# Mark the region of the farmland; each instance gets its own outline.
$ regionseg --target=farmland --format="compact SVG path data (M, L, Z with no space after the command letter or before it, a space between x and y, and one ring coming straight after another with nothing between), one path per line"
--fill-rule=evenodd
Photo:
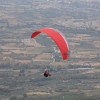
M94 0L88 1L82 0L76 1L78 0L49 0L45 1L41 0L28 0L30 1L24 0L5 0L7 1L0 0L0 100L34 100L32 99L39 100L51 100L49 99L56 100L66 99L73 100L84 100L82 99L95 100L93 99L99 100L100 88L100 30L100 3L98 0ZM35 39L30 39L31 34L36 30L45 27L51 27L61 31L64 35L69 44L70 52L69 58L66 60L62 60L62 57L58 47L56 45L47 35L42 34L38 35ZM47 68L50 72L52 77L45 78L43 75L44 69Z

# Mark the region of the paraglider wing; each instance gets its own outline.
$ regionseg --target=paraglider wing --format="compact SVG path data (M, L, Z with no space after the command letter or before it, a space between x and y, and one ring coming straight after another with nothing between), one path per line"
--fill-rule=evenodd
M46 34L50 37L51 37L51 38L56 44L59 48L61 52L63 60L67 59L68 57L69 49L68 44L64 37L61 33L57 31L52 28L44 28L40 29L32 33L31 38L33 38L39 34L41 33L45 33Z

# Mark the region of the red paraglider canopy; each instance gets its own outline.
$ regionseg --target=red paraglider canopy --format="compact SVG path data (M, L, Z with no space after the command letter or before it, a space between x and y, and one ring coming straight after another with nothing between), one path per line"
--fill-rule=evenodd
M32 33L31 38L33 38L39 34L41 33L45 33L46 34L50 37L51 37L52 40L56 43L60 50L61 51L63 60L67 59L68 58L69 50L68 44L64 37L61 33L56 30L52 28L44 28L40 29Z

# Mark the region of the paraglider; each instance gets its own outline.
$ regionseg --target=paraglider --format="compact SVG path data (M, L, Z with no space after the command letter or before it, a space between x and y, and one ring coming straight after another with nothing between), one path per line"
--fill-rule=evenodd
M51 38L56 44L60 50L60 51L62 55L63 60L66 60L68 58L69 54L69 49L68 44L63 35L58 31L52 28L43 28L41 29L40 29L32 33L31 38L33 38L37 36L38 34L43 33L47 34L50 38L51 36ZM45 71L44 74L45 77L51 76L51 74L47 71Z
M69 49L68 44L64 37L61 33L57 31L52 28L43 28L41 29L40 29L32 33L31 38L33 38L37 36L38 34L43 33L47 34L50 38L51 36L51 38L56 44L59 48L61 52L63 60L66 60L68 57L69 53Z

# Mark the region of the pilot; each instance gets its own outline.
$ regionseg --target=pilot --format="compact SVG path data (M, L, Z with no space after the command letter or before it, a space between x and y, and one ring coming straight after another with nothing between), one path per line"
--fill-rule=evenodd
M51 76L52 75L48 72L50 71L45 71L44 74L45 77Z

